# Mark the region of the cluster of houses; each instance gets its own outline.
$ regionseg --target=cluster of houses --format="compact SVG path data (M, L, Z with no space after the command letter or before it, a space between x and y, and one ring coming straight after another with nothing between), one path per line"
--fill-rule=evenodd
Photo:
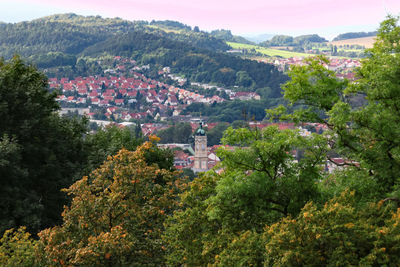
M134 119L143 119L148 117L164 119L170 116L178 116L186 106L196 102L201 103L211 104L215 102L220 103L227 100L215 95L210 97L206 97L198 93L193 89L185 89L181 87L172 86L162 82L147 77L139 72L143 67L136 66L135 62L120 57L116 57L118 63L114 69L106 69L104 76L77 77L73 79L63 78L59 79L55 78L49 78L49 87L53 90L57 90L61 93L57 98L62 107L71 107L90 108L91 110L88 115L92 117L102 112L100 117L115 120L128 121ZM228 89L227 91L231 100L236 99L244 100L257 99L261 99L258 94L251 92L234 92ZM160 74L169 72L169 68L165 68ZM129 77L124 76L127 70L130 74Z
M354 69L361 66L361 62L357 59L343 58L334 57L336 58L329 58L329 64L324 64L327 69L336 72L339 78L344 78L352 80L355 78L354 73ZM299 65L301 66L306 64L303 57L292 57L290 58L279 58L263 59L263 62L275 64L281 71L287 71L291 65Z

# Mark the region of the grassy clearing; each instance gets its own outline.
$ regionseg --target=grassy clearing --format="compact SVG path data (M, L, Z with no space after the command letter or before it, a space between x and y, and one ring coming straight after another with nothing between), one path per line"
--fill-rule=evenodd
M230 42L226 43L234 49L254 49L258 52L264 55L269 56L279 56L284 58L297 57L305 57L312 56L314 55L310 54L295 52L282 50L267 48L254 45L238 43Z
M171 33L170 32L178 34L182 33L182 31L181 30L171 29L165 27L161 27L157 25L147 25L147 27L156 29L161 30L167 33Z

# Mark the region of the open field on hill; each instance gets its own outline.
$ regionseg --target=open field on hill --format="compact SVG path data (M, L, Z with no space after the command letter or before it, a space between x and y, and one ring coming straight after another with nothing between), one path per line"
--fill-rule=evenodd
M162 27L157 25L147 25L147 27L156 29L161 30L167 33L173 32L171 33L179 34L183 32L180 30L174 29L170 29L166 27Z
M312 56L312 54L310 54L295 52L282 50L267 48L254 45L244 44L240 43L228 42L226 43L231 46L234 49L254 49L258 52L265 55L270 56L279 56L284 58L297 57L305 57Z
M375 41L376 36L372 36L368 37L358 38L343 40L330 42L330 44L338 46L343 45L361 45L365 47L366 48L372 48L373 44Z

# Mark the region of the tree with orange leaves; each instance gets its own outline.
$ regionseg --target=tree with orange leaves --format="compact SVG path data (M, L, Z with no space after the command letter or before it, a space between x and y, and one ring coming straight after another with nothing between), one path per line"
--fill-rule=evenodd
M158 266L164 264L164 248L161 236L164 221L167 215L172 213L177 204L176 195L183 190L186 184L179 176L177 172L161 168L156 163L148 164L145 156L151 153L157 154L158 149L154 143L146 142L133 152L122 149L115 156L111 157L100 167L65 190L72 198L71 206L65 208L63 214L63 224L43 231L39 233L39 263L44 265L61 266L67 265L92 266L98 265L107 266Z

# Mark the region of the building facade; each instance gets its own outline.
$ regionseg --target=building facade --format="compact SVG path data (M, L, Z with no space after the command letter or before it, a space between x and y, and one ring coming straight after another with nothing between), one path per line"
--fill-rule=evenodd
M196 130L195 135L195 153L193 171L196 172L200 172L207 171L208 169L208 158L207 141L207 137L205 133L205 131L202 127L202 123L200 123L200 127Z

